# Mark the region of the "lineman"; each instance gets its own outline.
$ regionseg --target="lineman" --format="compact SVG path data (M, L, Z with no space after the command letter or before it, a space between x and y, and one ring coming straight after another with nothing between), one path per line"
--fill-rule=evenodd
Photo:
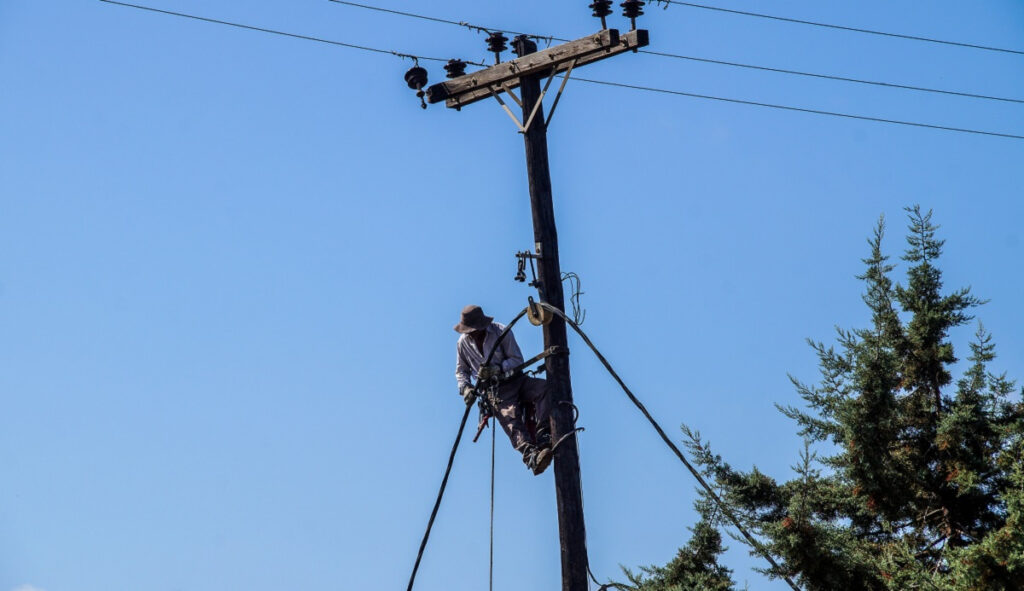
M480 385L502 376L495 395L486 401L492 406L496 418L510 439L514 448L522 454L524 463L536 475L541 474L550 464L552 457L549 414L550 410L545 380L526 376L519 373L505 378L507 373L521 365L524 360L513 334L509 332L494 350L504 326L493 322L493 317L486 316L480 306L468 305L462 310L460 322L453 329L461 335L457 343L456 378L460 392L467 405L472 404L478 393L472 384L473 375L477 377ZM536 434L531 434L526 424L526 403L533 404L536 423ZM489 366L483 364L494 349Z

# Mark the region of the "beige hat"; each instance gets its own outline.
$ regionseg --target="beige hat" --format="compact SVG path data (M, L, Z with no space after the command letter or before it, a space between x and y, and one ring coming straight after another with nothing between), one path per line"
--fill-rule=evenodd
M480 306L474 305L468 305L461 311L461 319L459 323L454 326L454 331L465 334L478 330L487 328L493 320L493 317L486 316Z

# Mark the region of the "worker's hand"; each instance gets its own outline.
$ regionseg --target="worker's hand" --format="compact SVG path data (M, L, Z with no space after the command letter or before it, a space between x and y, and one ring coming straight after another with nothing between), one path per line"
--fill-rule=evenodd
M500 365L489 365L485 366L481 366L478 372L478 378L482 381L488 381L495 377L501 376L502 370Z
M476 398L476 392L473 386L469 384L465 384L461 389L461 394L467 406L472 405Z

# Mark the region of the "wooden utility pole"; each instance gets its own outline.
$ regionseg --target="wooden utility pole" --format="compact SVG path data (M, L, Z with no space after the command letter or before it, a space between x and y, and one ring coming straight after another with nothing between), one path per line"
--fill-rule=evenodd
M457 108L494 96L517 125L524 138L534 232L540 300L564 311L564 304L547 148L547 127L559 97L574 68L645 46L648 42L647 30L634 30L620 36L617 30L605 29L596 34L538 52L536 44L525 36L518 36L514 42L517 59L432 86L425 92L430 103L446 100L448 107ZM553 440L570 435L555 451L554 468L561 554L563 591L588 591L588 564L577 444L570 434L575 428L568 355L549 356L545 361L550 401ZM555 346L568 352L566 323L556 315L543 329L545 350ZM544 94L556 75L563 72L565 76L547 119L542 104ZM498 94L506 93L522 107L522 121L518 120ZM520 89L521 97L514 95L515 87ZM541 82L543 78L548 78L542 91Z
M523 120L527 120L536 108L535 122L524 133L526 159L538 268L538 278L541 283L541 299L560 310L565 310L548 158L546 126L536 123L544 121L540 77L535 75L520 79ZM559 523L563 591L588 591L586 542L579 464L578 447L574 439L557 448L553 465ZM545 360L553 437L555 441L572 432L575 427L568 355L554 355ZM560 317L554 317L543 329L545 350L555 346L568 352L566 325ZM538 49L533 41L521 37L516 39L517 54L523 56L533 53Z

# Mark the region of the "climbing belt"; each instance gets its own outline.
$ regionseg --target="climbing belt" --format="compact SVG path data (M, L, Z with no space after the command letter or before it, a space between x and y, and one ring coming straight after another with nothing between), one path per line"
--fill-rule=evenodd
M480 408L480 419L476 433L472 441L476 443L489 421L497 413L499 386L506 380L518 375L529 374L535 375L543 371L543 366L536 371L530 372L526 370L529 366L550 356L560 354L565 350L561 347L552 346L544 351L507 372L501 377L493 377L485 383L478 381L476 388L478 395L478 404ZM557 448L557 444L552 447L552 451Z
M727 517L756 551L761 554L794 591L801 591L788 575L783 574L782 568L764 546L751 535L734 513L686 458L644 406L629 389L605 358L579 326L559 309L545 302L534 303L559 317L577 333L594 353L631 401L642 413L663 440ZM423 537L408 586L408 591L412 591L415 577L435 518L440 505L458 446L472 405L468 405L463 415L436 501ZM528 307L522 310L503 330L485 363L489 364L495 350L515 323L527 313ZM493 591L493 513L494 509L493 494L493 440L494 434L492 431L491 545L491 587ZM599 591L621 586L613 582L601 586ZM596 584L596 579L591 572L588 564L588 572Z

